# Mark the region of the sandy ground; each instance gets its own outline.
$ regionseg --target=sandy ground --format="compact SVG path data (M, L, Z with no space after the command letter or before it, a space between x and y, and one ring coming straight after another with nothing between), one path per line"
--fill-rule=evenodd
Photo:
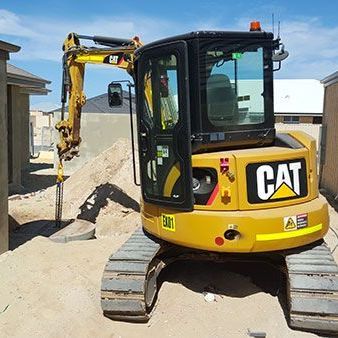
M199 337L247 337L247 330L267 332L267 337L310 337L315 335L292 330L287 326L282 307L284 301L281 275L264 264L238 265L196 262L192 263L180 262L168 267L161 276L162 284L152 318L147 324L135 324L115 322L104 317L100 305L100 286L102 272L107 259L129 236L139 224L138 204L139 192L132 184L132 170L130 160L130 152L127 141L122 140L110 150L101 154L99 161L89 163L65 182L65 217L73 218L77 216L97 223L97 239L63 244L52 243L48 238L38 236L15 249L0 256L0 337ZM23 231L28 224L34 228L42 220L52 220L54 215L54 186L34 195L27 195L10 201L10 214L18 229L16 233ZM203 290L212 290L216 295L216 301L209 303L204 300ZM338 230L338 215L331 207L331 224ZM338 242L331 230L326 238L332 249ZM338 248L334 255L338 261Z

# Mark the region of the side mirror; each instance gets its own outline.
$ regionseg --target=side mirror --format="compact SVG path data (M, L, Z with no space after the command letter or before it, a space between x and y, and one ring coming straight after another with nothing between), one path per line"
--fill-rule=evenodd
M115 82L113 82L108 85L108 103L110 107L119 106L121 106L123 103L123 92L121 83Z
M289 56L289 52L284 50L285 49L283 49L279 51L272 56L272 61L275 62L280 62L284 60Z
M273 71L277 71L281 69L281 65L282 61L286 59L289 55L289 52L284 49L284 44L278 42L281 41L278 39L276 40L274 40L278 43L277 47L281 46L281 49L277 51L277 52L272 55L272 60L273 62L277 62L278 64L277 68L273 69Z

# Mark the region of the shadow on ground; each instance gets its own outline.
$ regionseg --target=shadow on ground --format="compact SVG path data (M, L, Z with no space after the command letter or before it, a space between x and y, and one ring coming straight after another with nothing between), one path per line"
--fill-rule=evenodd
M53 164L47 163L33 163L31 162L26 169L22 170L22 178L21 182L22 186L15 186L10 190L10 195L17 194L25 194L32 193L37 191L46 189L56 184L56 173L53 168ZM64 178L66 179L69 177L67 176ZM39 173L36 172L39 171Z
M96 224L96 219L102 208L107 205L109 200L119 204L127 209L131 209L138 212L140 211L140 207L138 203L124 192L117 186L109 183L108 183L106 183L96 187L94 191L88 196L86 200L80 208L80 212L76 218L86 220L92 223ZM43 236L48 237L71 223L72 220L63 220L61 227L57 227L54 220L37 220L22 224L18 224L13 217L9 216L10 232L10 250L14 249L36 236Z
M108 205L108 200L110 200L121 205L122 206L127 209L131 209L139 213L140 209L139 204L135 200L125 193L122 189L115 185L108 183L98 185L95 189L87 198L80 208L80 214L76 217L79 219L83 219L91 222L96 224L96 219L101 209Z
M324 189L320 189L320 193L325 197L327 201L332 207L337 213L338 211L338 198L334 196Z
M48 237L63 228L70 224L72 220L68 220L62 221L61 227L57 227L54 220L37 220L31 222L25 223L21 225L17 228L11 230L9 234L9 249L12 250L16 249L19 246L37 236L41 236Z
M276 267L268 263L260 262L227 262L199 261L195 260L191 261L178 261L171 264L162 271L159 280L161 284L166 281L173 283L178 283L197 293L210 292L221 297L242 298L258 293L262 291L278 298L285 317L287 318L286 289L286 282L284 274Z
M56 184L56 175L45 175L30 173L25 173L23 176L22 181L23 185L23 189L22 193L32 193L37 191L46 189ZM67 176L66 175L65 180L69 177Z
M36 163L30 162L29 165L25 171L32 172L39 171L37 170L51 169L53 168L53 164L51 163Z

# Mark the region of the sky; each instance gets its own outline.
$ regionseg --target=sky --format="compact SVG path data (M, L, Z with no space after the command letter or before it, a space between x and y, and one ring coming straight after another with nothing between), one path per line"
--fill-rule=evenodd
M281 36L286 48L290 54L289 58L283 62L282 70L274 74L278 78L308 78L321 79L338 69L338 1L296 0L263 1L259 0L217 0L202 1L194 0L178 0L162 1L156 0L92 1L60 0L56 1L40 0L29 1L25 0L0 0L0 39L21 46L21 51L11 55L10 63L51 81L48 87L52 92L46 96L31 96L31 107L47 111L60 106L62 44L69 31L85 35L103 35L117 37L130 38L136 35L145 43L161 38L196 30L248 30L249 22L253 20L261 21L263 30L272 31L271 17L274 12L275 22L281 20ZM107 84L114 80L129 79L126 72L107 66L97 66L89 65L86 69L85 92L88 98L104 93L107 89Z

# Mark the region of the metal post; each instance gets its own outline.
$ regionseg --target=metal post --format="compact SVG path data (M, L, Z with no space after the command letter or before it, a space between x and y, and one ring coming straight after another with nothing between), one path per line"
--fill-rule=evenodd
M131 89L132 85L129 81L128 85L129 91L129 104L130 122L131 138L132 152L133 164L133 168L134 184L138 186L140 186L140 183L137 182L136 171L135 151L134 136L134 129L132 105L132 96Z

